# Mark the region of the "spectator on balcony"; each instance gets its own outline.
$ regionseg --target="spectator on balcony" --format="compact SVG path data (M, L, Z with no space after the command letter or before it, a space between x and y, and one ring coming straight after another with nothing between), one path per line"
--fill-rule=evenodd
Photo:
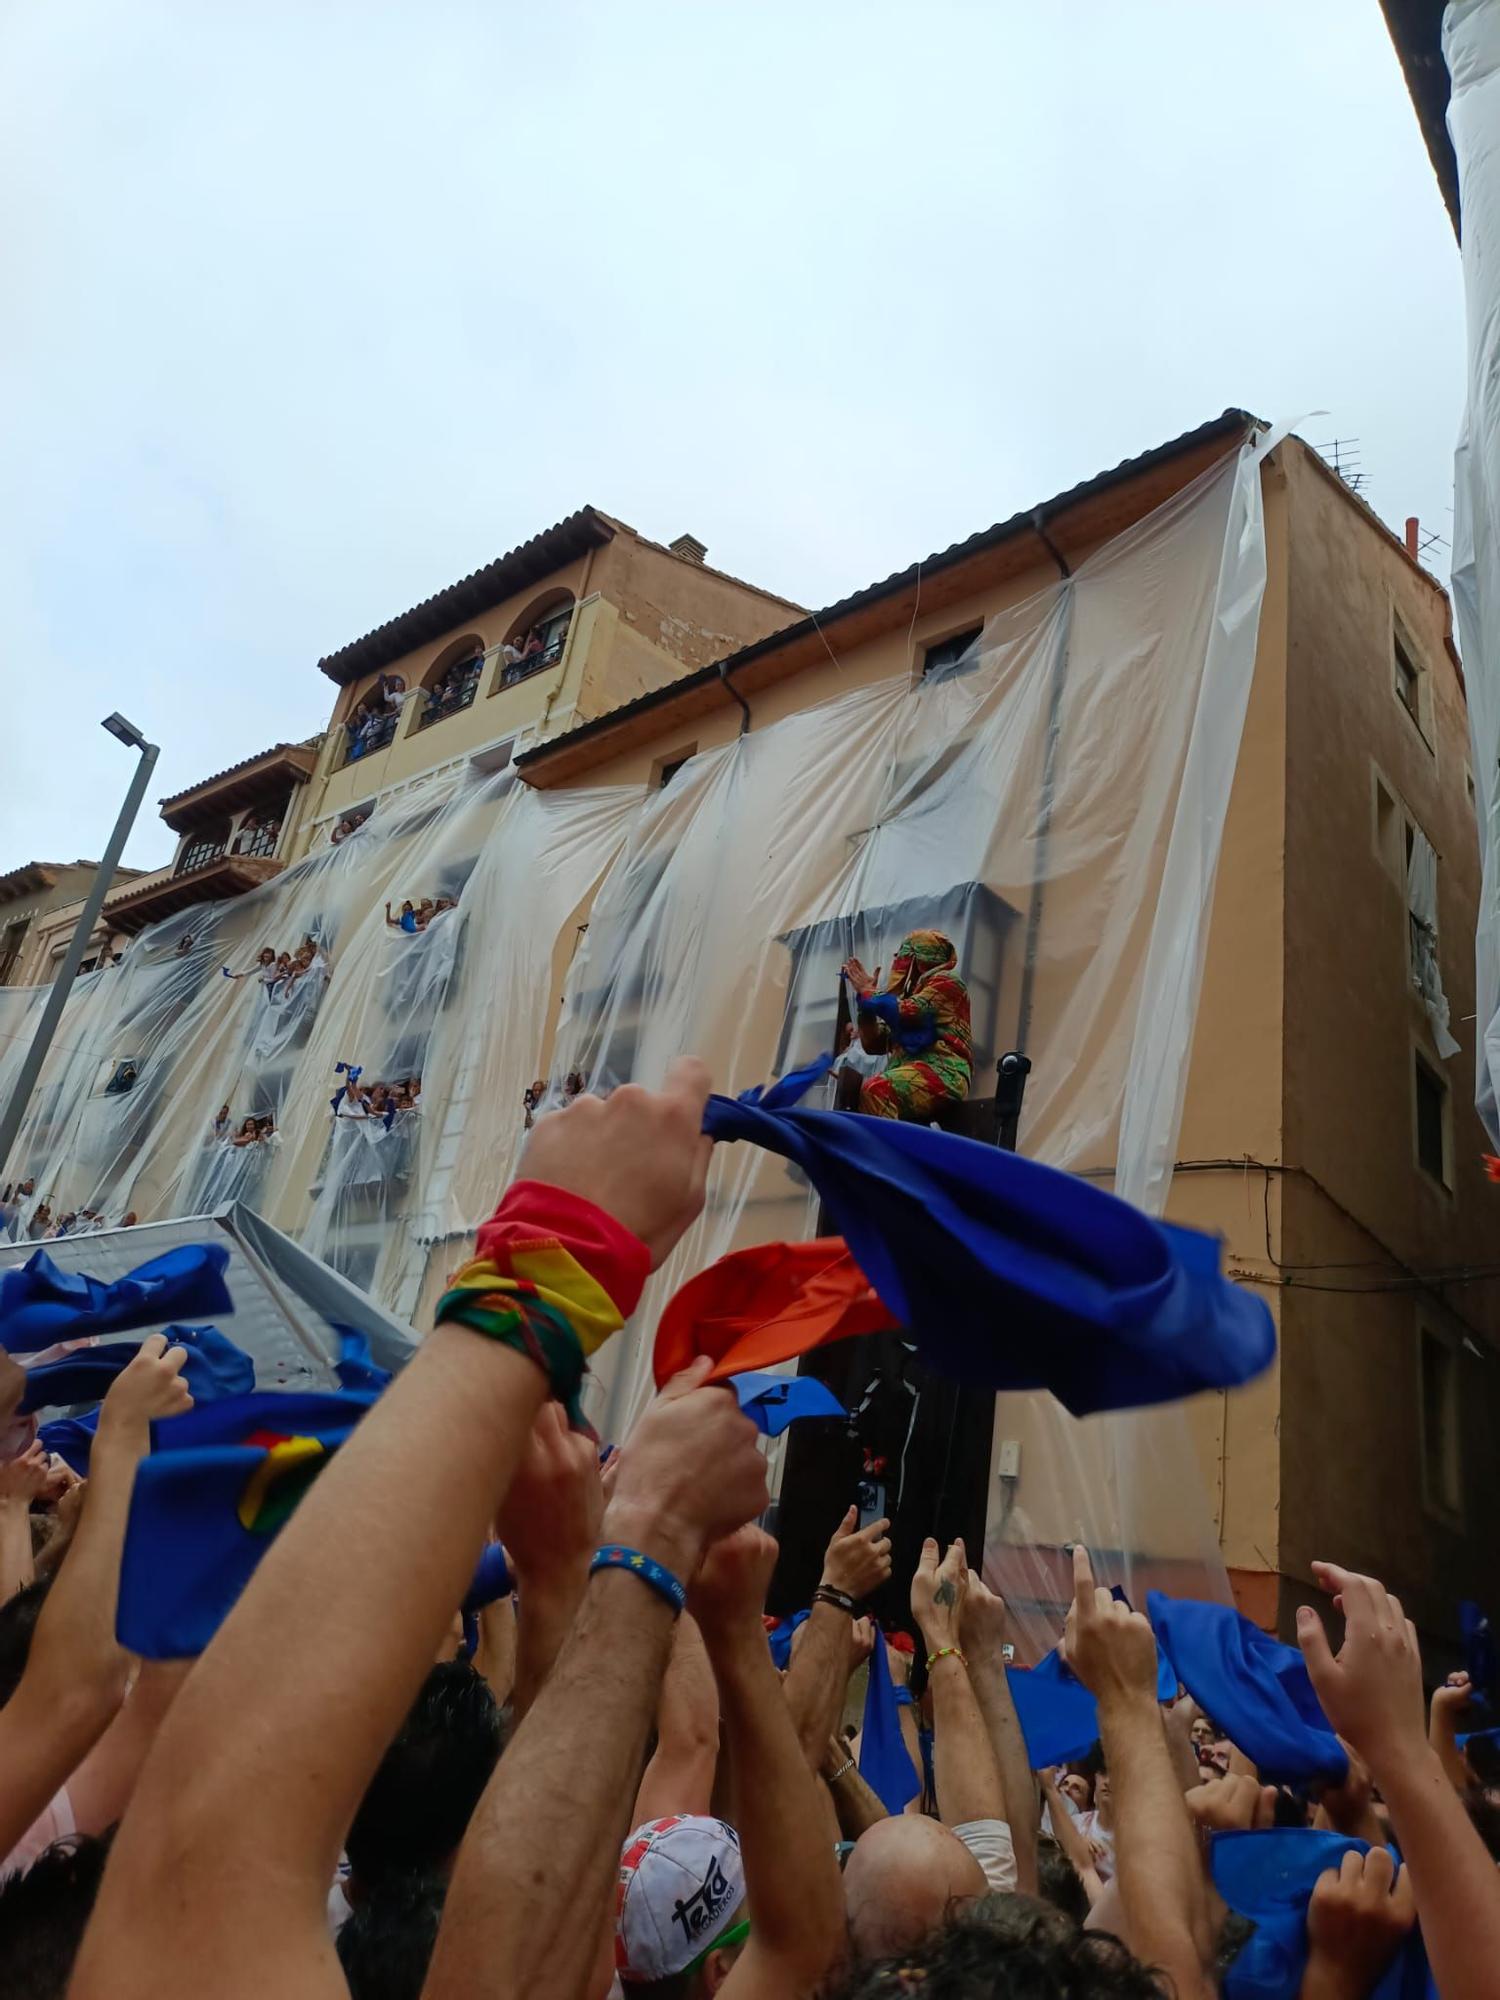
M369 816L368 812L349 814L338 822L330 834L330 844L339 845L362 827Z
M132 1209L124 1212L117 1227L124 1228L130 1228L138 1225L138 1213Z
M44 1200L39 1202L31 1217L27 1230L28 1237L35 1240L47 1237L52 1225L52 1212L48 1202Z
M259 1142L261 1134L257 1119L253 1116L246 1116L242 1122L240 1129L230 1142L233 1147L242 1148Z
M417 912L411 901L408 899L402 902L400 918L392 918L390 901L385 903L385 920L387 925L409 935L415 935L421 927L418 918Z
M221 1142L228 1138L231 1121L230 1105L226 1101L213 1119L211 1129L211 1140Z
M194 942L193 933L184 933L176 948L176 956L185 957L191 952Z
M441 896L434 901L427 902L424 906L428 913L420 926L424 931L449 911L457 907L456 898Z

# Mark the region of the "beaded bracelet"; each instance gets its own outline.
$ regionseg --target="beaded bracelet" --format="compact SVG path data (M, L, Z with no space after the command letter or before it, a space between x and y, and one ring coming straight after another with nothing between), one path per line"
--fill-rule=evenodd
M673 1573L644 1553L622 1545L604 1545L597 1550L590 1563L589 1574L606 1569L622 1569L637 1577L670 1605L675 1616L683 1611L686 1599L685 1587Z
M938 1648L927 1656L926 1669L930 1673L936 1663L945 1657L955 1657L966 1669L968 1664L966 1657L959 1647L950 1645Z

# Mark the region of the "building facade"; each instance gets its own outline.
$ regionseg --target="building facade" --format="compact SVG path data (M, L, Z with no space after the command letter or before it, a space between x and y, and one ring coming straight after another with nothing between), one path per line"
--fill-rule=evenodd
M97 864L81 860L70 863L29 862L0 876L0 986L46 983L62 958L96 873ZM102 922L91 940L85 970L92 970L114 939L110 926ZM116 870L114 882L121 889L139 879L142 871L123 867Z
M112 897L109 918L136 938L121 969L87 983L15 1162L59 1201L157 1217L244 1199L420 1327L523 1141L522 1090L577 1066L600 1088L692 1046L737 1090L827 1045L840 952L929 920L952 930L973 998L979 1101L1007 1048L1032 1059L1019 1146L1110 1185L1121 1146L1120 1089L1154 944L1165 835L1191 732L1178 690L1210 674L1179 631L1212 632L1224 480L1258 433L1234 411L813 615L708 569L697 543L663 549L589 509L319 663L339 691L323 738L266 752L164 803L181 844L173 867ZM1195 1030L1160 1066L1182 1103L1166 1213L1223 1237L1232 1274L1264 1295L1279 1327L1279 1360L1261 1381L1160 1417L1060 1427L1046 1398L953 1398L948 1415L995 1580L1048 1620L1067 1595L1067 1543L1109 1534L1077 1507L1090 1482L1131 1496L1118 1529L1168 1582L1220 1555L1246 1612L1287 1632L1317 1555L1372 1567L1398 1589L1437 1659L1456 1642L1458 1597L1490 1586L1500 1303L1485 1255L1493 1197L1473 1110L1472 934L1479 883L1462 686L1443 593L1406 548L1308 448L1288 437L1256 465L1266 576L1211 905ZM688 1257L807 1229L806 1187L729 1161ZM342 1123L330 1110L348 1066L420 1087L421 1117ZM311 943L315 969L288 998L255 987L257 953ZM609 1414L626 1414L650 1372L641 1355L611 1363ZM382 915L420 893L455 905L421 937ZM275 1143L228 1149L221 1120L267 1120Z

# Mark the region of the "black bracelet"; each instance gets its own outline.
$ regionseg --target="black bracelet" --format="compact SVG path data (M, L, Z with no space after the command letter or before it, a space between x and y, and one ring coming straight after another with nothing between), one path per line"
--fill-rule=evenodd
M856 1601L848 1594L831 1586L820 1585L812 1594L812 1602L827 1604L844 1612L852 1618L856 1616Z

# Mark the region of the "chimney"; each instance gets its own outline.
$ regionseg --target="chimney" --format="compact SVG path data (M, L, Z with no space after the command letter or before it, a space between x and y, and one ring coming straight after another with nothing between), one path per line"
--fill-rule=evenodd
M1414 516L1406 518L1405 527L1405 545L1408 555L1416 560L1419 552L1419 518Z
M669 546L671 552L685 560L701 565L704 563L707 551L706 545L690 534L683 534L673 541Z

